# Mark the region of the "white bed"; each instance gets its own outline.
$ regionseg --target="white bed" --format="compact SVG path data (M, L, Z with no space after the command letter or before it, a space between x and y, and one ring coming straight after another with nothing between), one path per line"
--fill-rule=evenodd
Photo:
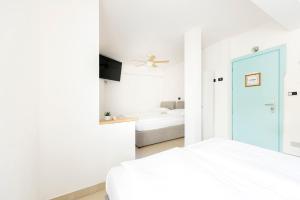
M107 177L107 192L110 200L181 200L185 199L190 200L271 200L295 200L300 199L300 158L271 151L229 140L216 139L212 139L189 147L172 149L158 154L141 159L122 163L120 167L114 168L110 171Z
M160 108L158 109L150 112L131 115L131 117L137 118L136 125L136 130L139 131L145 131L159 129L174 126L183 125L184 123L184 109L178 109L170 110L166 108Z
M166 141L180 138L184 137L184 109L174 109L160 108L149 112L131 115L129 117L136 118L136 147L142 147ZM174 103L175 106L175 102Z

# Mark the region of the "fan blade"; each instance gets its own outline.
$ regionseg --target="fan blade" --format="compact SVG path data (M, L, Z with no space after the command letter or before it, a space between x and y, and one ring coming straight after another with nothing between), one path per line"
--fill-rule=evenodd
M152 61L155 63L169 63L169 60L159 60L157 61Z

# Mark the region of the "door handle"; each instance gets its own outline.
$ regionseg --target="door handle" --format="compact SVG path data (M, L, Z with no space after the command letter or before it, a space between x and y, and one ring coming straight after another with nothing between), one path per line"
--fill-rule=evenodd
M275 110L275 103L267 103L263 105L268 106L270 106L270 109L273 114Z

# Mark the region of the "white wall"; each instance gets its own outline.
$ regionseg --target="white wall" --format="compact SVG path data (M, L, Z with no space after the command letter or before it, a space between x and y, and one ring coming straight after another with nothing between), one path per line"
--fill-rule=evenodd
M184 77L185 99L185 145L193 144L202 140L202 106L202 42L202 35L201 29L195 28L185 33L184 40L185 44L184 49L184 56L185 60L184 71Z
M214 102L215 84L213 81L214 77L214 72L208 71L203 71L202 74L202 139L205 140L214 137Z
M214 102L214 110L206 110L206 112L213 113L214 117L214 135L218 137L227 138L232 138L229 136L230 128L230 120L229 122L230 116L230 99L228 94L231 87L227 85L231 83L230 72L230 65L229 50L229 46L227 41L222 41L214 45L209 47L203 50L203 71L213 71L215 78L222 77L224 78L223 82L216 82L214 85L214 100L210 100Z
M104 114L105 110L105 103L104 105L105 101L105 83L103 79L99 79L99 95L100 99L99 102L100 100L99 104L100 108L99 106L99 110L100 116L99 114L100 119Z
M184 63L180 63L176 64L163 66L162 64L163 74L164 72L163 79L163 92L161 100L164 101L173 100L173 101L178 99L179 96L183 101L184 99Z
M105 21L104 18L103 5L103 1L101 0L99 0L99 52L100 50L100 45L103 45L104 40L103 39L103 35L104 29L103 29ZM100 96L99 109L100 116L98 117L101 117L105 111L104 110L104 95L103 95L105 91L104 90L104 80L100 79L99 80L99 91L100 89L99 96Z
M284 152L292 154L300 155L300 148L297 148L290 145L291 142L300 142L300 137L297 124L297 115L300 111L299 96L291 97L286 96L288 91L300 91L300 84L298 76L300 75L300 54L300 30L298 30L291 32L284 31L282 28L275 24L266 24L266 25L249 32L243 34L217 43L203 50L204 68L212 70L217 74L216 76L224 76L224 82L217 83L215 90L215 136L231 138L231 79L231 59L239 57L251 53L252 47L259 46L261 50L271 48L279 45L286 44L287 46L287 65L284 86L285 84L284 99Z
M159 107L161 101L173 100L174 102L179 97L184 98L183 68L183 64L176 64L162 65L157 68L153 68L145 66L143 67L138 67L131 65L123 64L122 69L121 82L111 81L107 81L102 90L102 94L104 95L104 111L110 111L114 115L122 115L149 111ZM102 111L100 115L104 115ZM100 80L100 85L102 84Z
M98 76L99 34L99 0L86 1L78 0L73 1L61 0L31 0L27 1L11 0L0 2L1 19L0 46L0 153L1 160L0 171L1 185L0 199L23 200L49 199L90 186L103 182L109 169L125 159L131 159L134 155L134 123L128 123L128 126L109 126L105 127L98 124L99 116L99 80ZM116 140L121 134L127 132L133 136L127 140ZM125 151L127 145L132 147L130 151Z
M136 146L135 145L135 121L130 122L101 125L101 133L107 134L108 136L104 138L106 144L105 147L107 153L104 157L100 157L104 164L98 169L107 173L110 169L112 167L116 166L120 166L120 162L131 160L135 159Z
M40 118L39 122L40 142L40 199L48 199L99 183L105 180L106 174L114 159L110 157L109 151L111 148L111 142L110 133L99 126L98 122L99 116L99 77L98 72L99 66L98 62L99 52L99 0L93 0L86 1L80 0L68 1L70 0L40 0L41 24L41 58L40 83L40 107L39 112Z
M37 199L37 190L38 186L37 181L37 122L36 118L37 90L38 58L39 54L38 47L38 14L37 9L38 1L34 0L22 1L24 0L2 0L0 3L0 11L1 15L0 22L0 99L0 157L1 161L0 168L0 191L0 199L19 200L33 200Z

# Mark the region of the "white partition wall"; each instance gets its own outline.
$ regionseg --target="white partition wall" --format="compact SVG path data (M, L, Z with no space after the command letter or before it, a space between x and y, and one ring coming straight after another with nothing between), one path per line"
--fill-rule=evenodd
M60 0L39 0L40 16L40 32L41 44L40 51L41 55L39 93L39 161L40 182L39 187L39 200L50 199L91 186L104 182L109 167L114 159L110 157L109 149L113 140L112 135L107 129L102 129L98 123L99 117L99 65L98 61L99 55L99 0L80 1Z
M38 166L37 162L38 138L37 119L36 115L37 111L38 97L37 93L38 89L39 52L38 29L38 21L39 11L35 8L40 2L36 0L0 0L1 25L0 30L0 115L0 189L0 200L36 200L38 189Z
M214 92L215 86L215 82L214 84L213 80L215 76L214 72L209 71L205 71L203 68L202 75L202 139L205 140L209 139L213 137L214 137L214 96L215 90Z
M200 28L195 28L185 33L184 44L184 48L185 64L184 68L185 78L184 84L185 82L185 145L193 144L202 140L201 125L201 117L202 113L201 111L202 97L201 92L202 94L202 82L201 78L202 74L201 56L202 50L202 44L201 39L202 33Z

